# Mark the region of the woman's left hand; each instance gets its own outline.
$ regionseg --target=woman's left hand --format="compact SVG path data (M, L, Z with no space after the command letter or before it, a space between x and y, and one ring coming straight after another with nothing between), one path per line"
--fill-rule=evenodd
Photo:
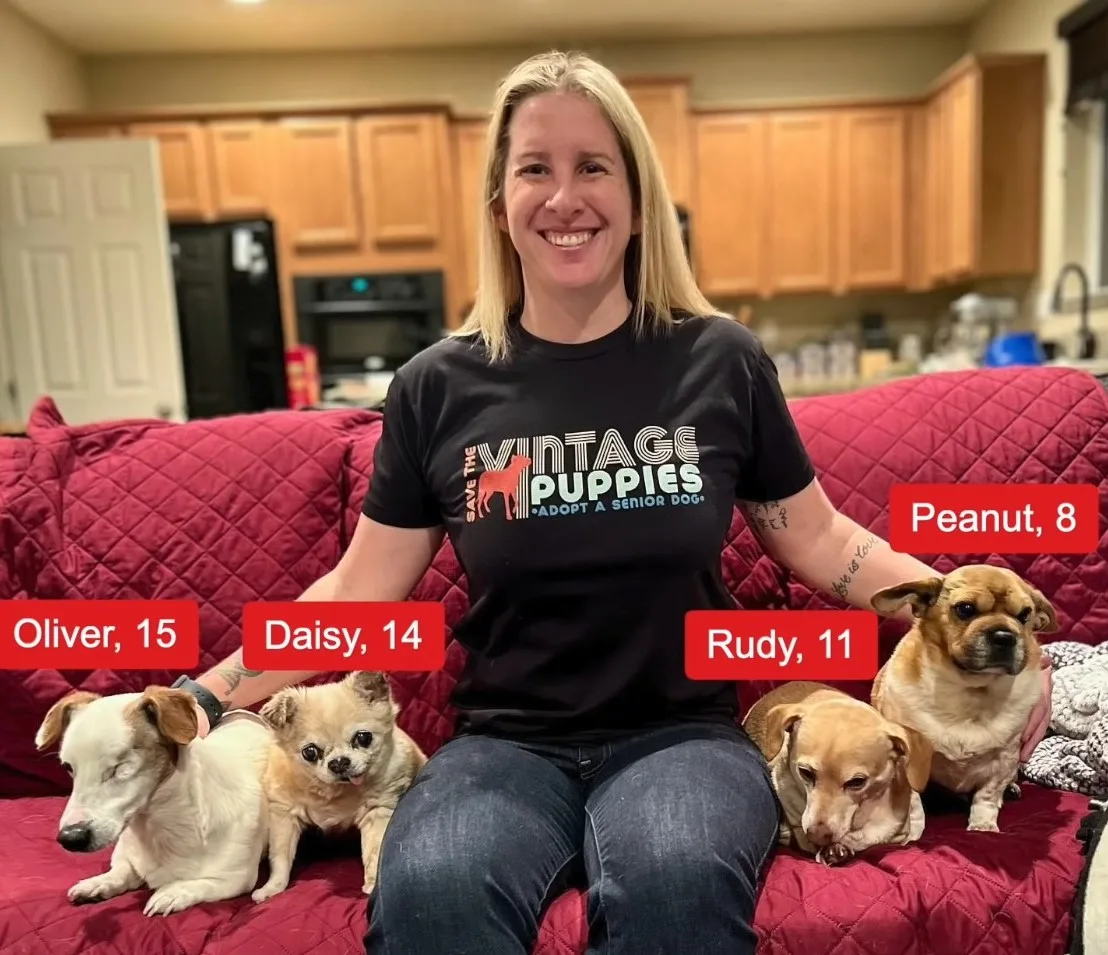
M1049 728L1051 716L1052 688L1052 667L1049 659L1045 655L1042 659L1042 672L1043 692L1032 712L1023 733L1021 740L1020 762L1025 763L1029 760L1036 746L1044 739Z

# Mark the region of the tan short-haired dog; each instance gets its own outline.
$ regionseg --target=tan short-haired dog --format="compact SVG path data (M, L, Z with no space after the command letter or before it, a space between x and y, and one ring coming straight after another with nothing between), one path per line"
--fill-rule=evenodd
M823 683L796 681L779 686L754 704L744 720L744 728L769 762L771 778L784 812L778 842L797 848L828 864L843 862L855 854L876 845L918 841L925 824L919 792L928 782L931 749L922 736L881 716L873 707Z
M1041 592L1007 569L984 565L967 565L947 575L909 582L875 593L871 603L879 613L892 613L908 602L916 619L874 681L871 699L875 707L889 719L914 727L928 738L935 750L931 771L931 779L951 792L972 795L968 830L998 831L998 816L1007 789L1016 783L1022 734L1043 691L1041 648L1035 634L1055 632L1058 627L1055 611Z

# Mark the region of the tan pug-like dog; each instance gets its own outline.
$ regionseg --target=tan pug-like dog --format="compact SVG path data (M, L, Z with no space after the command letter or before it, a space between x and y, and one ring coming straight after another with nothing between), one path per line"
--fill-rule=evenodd
M276 735L264 781L270 812L269 879L251 895L259 903L286 889L301 833L309 825L325 831L357 828L360 832L364 875L363 890L369 894L375 883L380 844L396 804L427 760L422 750L395 722L400 709L393 698L386 674L378 672L355 672L338 682L308 687L291 687L275 694L259 711Z
M871 702L885 717L921 731L935 748L930 777L947 790L971 796L968 830L999 832L998 815L1009 786L1015 794L1022 734L1043 691L1042 652L1035 634L1056 632L1058 625L1054 609L1042 593L1009 570L987 565L968 565L944 577L933 577L888 588L873 595L872 604L879 613L890 614L909 603L916 619L874 681Z
M924 815L919 793L928 782L931 748L919 733L886 720L871 706L827 685L797 680L775 689L754 704L744 720L744 728L769 762L771 778L784 812L778 842L798 848L828 865L840 863L874 845L901 844L918 840L924 829Z

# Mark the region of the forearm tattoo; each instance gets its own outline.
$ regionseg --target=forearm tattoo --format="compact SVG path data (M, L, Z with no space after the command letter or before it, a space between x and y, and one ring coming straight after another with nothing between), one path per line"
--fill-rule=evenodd
M843 574L832 583L832 590L841 598L846 599L850 585L861 567L863 561L880 539L874 535L870 535L859 544L852 555Z
M761 531L783 530L788 528L788 515L787 508L778 501L768 501L748 504L746 509L748 521Z
M230 706L230 697L244 678L253 678L261 675L265 671L246 668L240 659L227 666L218 669L214 672L225 681L227 687L226 691L220 702L225 709Z

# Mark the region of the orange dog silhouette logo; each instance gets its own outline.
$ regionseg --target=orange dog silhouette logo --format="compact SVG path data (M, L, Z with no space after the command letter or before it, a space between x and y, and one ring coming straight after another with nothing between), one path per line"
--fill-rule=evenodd
M476 508L476 515L479 519L490 512L490 502L494 495L499 494L503 497L506 518L511 521L518 503L520 484L523 473L532 463L531 459L524 455L516 454L511 459L507 467L499 470L487 470L480 475L478 482Z

